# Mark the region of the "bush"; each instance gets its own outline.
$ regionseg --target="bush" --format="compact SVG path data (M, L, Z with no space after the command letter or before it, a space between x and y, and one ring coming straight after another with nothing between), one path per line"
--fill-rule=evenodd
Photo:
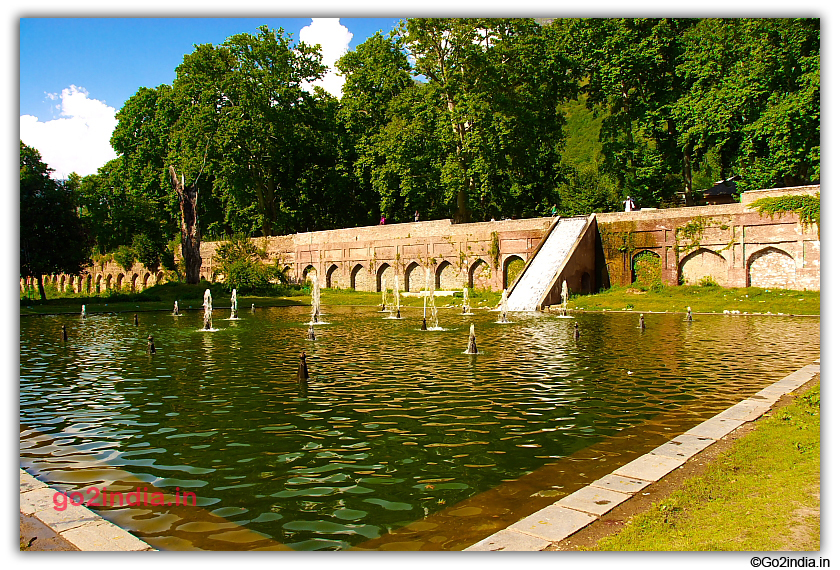
M702 287L719 287L719 284L715 282L711 276L704 276L699 280L697 284Z
M267 258L266 251L257 247L251 239L244 235L239 234L232 237L218 247L214 256L214 264L217 268L214 272L214 278L221 275L225 286L228 291L235 289L242 293L266 293L272 289L271 280L284 278L277 266L271 266L264 263Z
M160 250L163 249L153 242L151 238L145 234L138 234L133 237L132 246L138 260L146 267L152 269L157 268L161 260Z

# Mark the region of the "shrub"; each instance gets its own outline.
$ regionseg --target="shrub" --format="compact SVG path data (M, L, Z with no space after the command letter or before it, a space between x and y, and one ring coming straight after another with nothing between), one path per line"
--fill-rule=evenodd
M271 287L271 279L283 278L276 266L265 265L264 260L268 258L266 251L257 247L249 237L237 233L218 247L214 256L214 264L217 268L214 272L214 278L221 275L225 286L228 291L235 288L238 292L247 293L254 293L267 292Z
M702 287L719 287L719 284L710 276L704 276L699 280L697 284Z

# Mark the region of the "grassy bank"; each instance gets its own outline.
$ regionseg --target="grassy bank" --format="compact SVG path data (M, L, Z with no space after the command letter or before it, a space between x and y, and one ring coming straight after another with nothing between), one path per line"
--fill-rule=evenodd
M53 297L48 290L48 299L44 301L27 299L20 299L20 315L64 313L79 313L84 303L88 313L172 310L175 300L179 302L179 308L183 310L196 309L202 307L204 291L209 287L216 307L230 307L230 293L224 289L223 285L202 282L197 285L189 285L181 283L167 283L151 287L139 293L117 292L110 290L98 295L53 292ZM286 287L276 289L279 294L268 296L237 296L240 310L249 308L252 302L258 306L279 306L305 304L309 303L308 291Z
M108 291L100 295L89 295L48 291L48 299L44 301L28 299L20 299L20 315L28 315L68 313L80 313L83 303L88 314L111 312L154 311L171 311L176 300L181 310L195 310L202 306L204 291L210 287L215 307L230 307L230 293L222 285L203 282L197 285L188 285L181 283L168 283L151 287L139 293L118 293ZM239 310L249 309L252 303L258 307L304 305L311 304L310 288L278 287L272 294L260 296L238 295ZM321 302L325 305L338 305L377 306L382 303L382 294L340 289L321 289ZM474 308L492 307L499 303L500 293L487 291L470 290L470 306ZM449 305L460 306L463 302L462 293L458 292L456 296L436 296L436 306L441 307ZM401 297L401 306L418 308L423 306L423 297ZM388 303L394 299L389 291Z
M678 491L634 518L620 532L599 541L596 549L608 551L699 551L716 550L737 551L820 550L820 387L818 383L787 406L758 421L753 431L737 441L711 463L704 474L685 481Z
M764 314L770 312L774 314L820 315L820 293L812 291L799 291L751 287L747 288L733 288L693 286L665 286L644 290L630 286L617 286L598 294L574 296L568 302L568 309L594 311L618 311L622 310L664 312L685 312L689 306L694 313L721 313L725 310Z
M732 288L689 286L676 286L644 290L633 287L614 287L598 294L574 296L569 300L568 308L574 310L597 311L622 311L685 312L688 306L695 313L721 313L725 310L737 310L742 313L820 315L820 292L751 288ZM189 310L190 304L195 309L202 306L204 290L210 287L216 307L229 307L230 293L220 284L203 283L193 286L180 283L168 283L152 287L140 293L115 293L111 291L96 296L48 291L48 301L21 299L21 315L79 312L82 304L86 304L87 313L166 310L171 310L176 299L182 309ZM258 307L310 304L310 288L279 287L266 296L239 295L240 308L249 308L252 302ZM340 289L321 289L321 297L323 305L345 305L376 306L382 303L382 294ZM488 308L498 305L501 293L484 290L470 290L470 306L474 308ZM461 306L463 294L459 291L453 296L436 297L437 306ZM401 305L408 307L423 307L423 298L401 296Z

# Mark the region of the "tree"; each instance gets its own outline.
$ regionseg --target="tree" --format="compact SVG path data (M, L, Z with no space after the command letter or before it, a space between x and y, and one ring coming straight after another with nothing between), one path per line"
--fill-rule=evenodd
M308 164L311 147L306 144L307 119L314 103L312 96L301 85L322 76L324 70L318 50L303 43L293 45L281 30L273 31L263 25L257 35L236 34L219 46L200 45L178 66L173 86L175 102L180 114L171 132L169 164L176 164L188 180L198 179L198 172L207 172L203 185L217 194L224 207L225 222L234 229L253 233L258 231L266 236L293 230L293 215L298 204L297 183L301 172Z
M198 194L195 182L186 186L183 175L179 179L175 168L170 165L169 170L173 188L178 197L181 213L181 242L182 254L185 264L185 279L187 284L199 284L200 270L202 261L200 251L200 234L197 216L197 208Z
M282 274L275 267L264 264L268 256L264 248L258 248L252 239L242 233L233 236L218 246L214 255L215 273L223 275L225 284L228 290L236 289L240 293L258 293L265 292L270 286L272 279L282 278Z
M820 21L812 18L790 19L704 19L684 34L685 56L677 71L690 87L675 108L675 120L695 163L710 155L717 158L720 179L736 174L741 174L740 190L815 183L819 181L820 165Z
M70 177L70 184L61 184L50 178L51 169L42 161L39 152L20 141L20 277L36 277L41 300L47 299L43 284L43 275L55 273L78 274L89 262L91 241L84 225L78 214L73 188L78 181L78 177Z
M386 161L393 156L390 149L385 149L381 146L382 132L392 119L395 112L392 107L395 100L408 90L415 87L412 81L408 59L399 47L393 33L387 37L378 32L339 59L336 66L345 78L337 118L342 129L346 133L343 158L347 165L346 169L353 182L354 198L351 203L360 205L356 217L369 223L378 217L379 212L386 213L390 219L400 219L388 198L392 193L392 187L374 184L374 180L379 177ZM427 214L424 204L414 200L413 206Z
M454 202L456 222L468 222L474 209L484 217L512 210L515 215L527 215L535 211L552 191L556 173L553 168L562 148L564 119L557 104L576 93L576 85L564 59L556 56L546 65L551 51L549 37L533 19L467 19L416 18L402 21L400 31L402 45L415 60L414 74L428 79L428 88L434 91L449 128L440 144L449 149L441 160L442 183L448 200Z
M597 109L604 115L600 133L605 170L617 178L622 186L644 204L653 206L680 190L692 191L691 157L685 144L680 145L680 136L671 110L685 90L684 82L676 72L682 53L682 34L697 22L691 19L655 18L617 18L613 19L579 19L566 24L569 34L568 50L576 53L586 80L584 88L589 109Z

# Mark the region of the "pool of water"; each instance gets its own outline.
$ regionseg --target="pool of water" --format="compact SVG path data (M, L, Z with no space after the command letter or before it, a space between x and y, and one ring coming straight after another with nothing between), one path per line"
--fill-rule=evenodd
M569 320L550 315L515 315L511 324L495 324L497 314L484 311L466 318L454 310L440 310L441 331L420 331L421 312L403 308L403 320L386 319L372 307L326 307L314 341L306 340L309 307L240 311L240 320L226 320L227 310L214 312L214 332L202 332L199 311L176 317L160 313L140 313L137 327L131 314L20 318L20 461L31 473L67 491L97 488L195 493L197 506L126 506L97 509L101 514L162 549L367 549L460 549L555 500L819 357L819 319L748 316L697 316L692 324L679 315L646 314L647 327L642 331L634 314L583 314ZM305 395L296 381L298 354L306 351L310 377ZM475 324L479 355L465 355L470 323ZM146 355L146 336L153 334L158 353ZM67 324L69 341L61 341L61 324ZM581 339L574 339L574 322L580 325Z

